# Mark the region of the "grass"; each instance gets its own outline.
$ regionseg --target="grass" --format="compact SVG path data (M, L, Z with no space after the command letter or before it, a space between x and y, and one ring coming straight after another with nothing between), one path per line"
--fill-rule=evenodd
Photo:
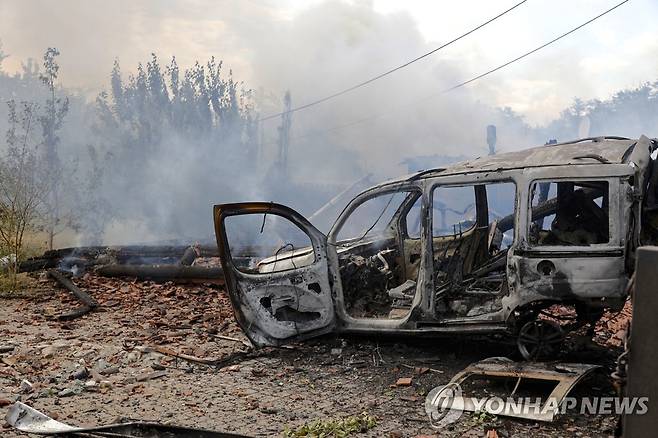
M21 273L17 274L15 284L7 274L0 273L0 298L22 298L33 297L43 292L44 287L26 273Z
M317 420L310 423L306 423L294 430L290 429L286 427L283 432L283 436L287 438L297 438L301 437L316 438L341 438L346 437L354 433L366 432L376 426L376 419L365 411L359 415L351 416L340 419Z

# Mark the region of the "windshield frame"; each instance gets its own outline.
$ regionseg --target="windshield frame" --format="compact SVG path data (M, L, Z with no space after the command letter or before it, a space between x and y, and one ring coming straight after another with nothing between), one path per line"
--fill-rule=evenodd
M332 246L349 247L362 242L366 242L372 239L379 238L394 229L396 224L409 208L411 208L418 198L422 196L423 190L422 183L415 181L405 181L377 187L366 190L353 198L343 210L328 233L327 238L328 244ZM371 199L389 194L394 195L401 192L408 192L406 196L401 202L392 216L388 224L377 234L372 234L366 233L362 236L353 238L336 241L338 235L350 216L363 204Z

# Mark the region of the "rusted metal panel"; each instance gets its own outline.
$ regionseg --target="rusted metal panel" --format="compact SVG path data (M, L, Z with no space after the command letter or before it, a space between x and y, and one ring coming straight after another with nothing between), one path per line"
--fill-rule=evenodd
M572 363L560 363L514 362L506 358L489 358L476 363L472 364L454 376L446 386L453 387L458 384L461 388L467 380L475 376L511 378L517 379L517 389L522 379L528 379L554 383L555 387L545 399L542 405L536 409L518 409L512 406L514 393L509 394L502 409L498 405L495 412L488 411L489 405L483 404L479 407L486 412L507 416L538 421L552 421L559 412L559 409L565 398L577 383L600 366L596 365ZM452 399L452 409L461 409L465 411L476 412L478 408L471 397L462 396Z

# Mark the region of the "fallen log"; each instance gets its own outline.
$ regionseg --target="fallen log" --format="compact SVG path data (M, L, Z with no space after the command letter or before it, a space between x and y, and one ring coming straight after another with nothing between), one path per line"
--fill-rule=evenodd
M131 265L113 264L100 266L96 268L96 273L102 276L109 277L129 277L143 280L168 281L187 281L202 280L205 282L214 282L223 283L224 277L222 267L210 267L175 265Z

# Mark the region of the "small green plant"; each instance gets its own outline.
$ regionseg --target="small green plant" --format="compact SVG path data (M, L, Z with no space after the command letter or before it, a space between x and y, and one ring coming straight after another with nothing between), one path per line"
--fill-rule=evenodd
M296 438L300 437L317 438L339 438L346 437L353 433L358 433L365 432L376 426L376 419L365 411L360 414L339 419L317 420L310 423L306 423L293 431L287 427L283 430L283 436L287 438Z

